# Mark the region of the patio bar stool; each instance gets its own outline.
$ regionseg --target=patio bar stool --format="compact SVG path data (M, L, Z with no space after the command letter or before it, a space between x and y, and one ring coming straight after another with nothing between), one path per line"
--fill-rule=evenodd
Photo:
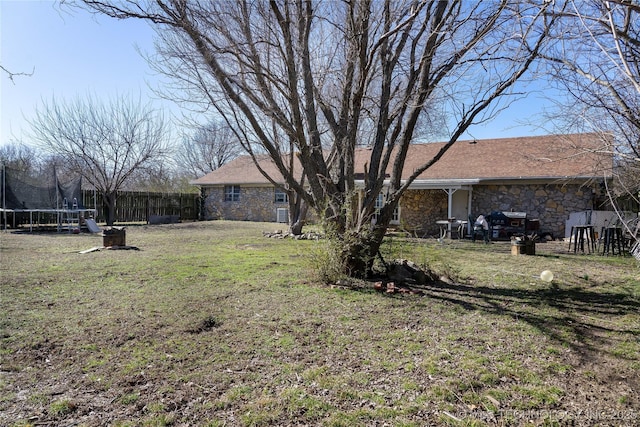
M622 227L602 227L602 236L603 248L602 255L610 255L608 254L617 255L622 255L624 247Z
M585 243L588 253L596 252L595 243L595 233L593 225L579 225L577 226L572 226L571 230L569 246L569 251L571 251L571 246L573 241L573 252L577 253L579 247L581 252L585 253Z

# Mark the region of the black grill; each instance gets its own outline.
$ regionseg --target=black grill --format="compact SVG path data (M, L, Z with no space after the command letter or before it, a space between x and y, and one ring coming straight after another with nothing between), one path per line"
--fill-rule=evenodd
M489 222L493 239L509 239L514 235L522 235L526 233L527 215L525 212L518 212L496 211L497 212L492 212L489 218Z

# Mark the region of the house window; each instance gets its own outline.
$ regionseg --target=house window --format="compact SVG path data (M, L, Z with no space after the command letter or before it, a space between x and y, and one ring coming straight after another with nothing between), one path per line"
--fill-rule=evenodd
M288 197L287 193L278 188L275 188L274 195L274 199L275 203L284 203L288 202Z
M239 201L240 199L240 186L235 185L231 185L229 186L225 186L224 189L224 200L227 201Z
M377 221L378 219L380 209L384 206L385 199L383 194L382 193L378 195L378 196L375 203L375 211L374 216ZM399 224L399 205L397 205L394 210L391 221L389 222L392 224Z

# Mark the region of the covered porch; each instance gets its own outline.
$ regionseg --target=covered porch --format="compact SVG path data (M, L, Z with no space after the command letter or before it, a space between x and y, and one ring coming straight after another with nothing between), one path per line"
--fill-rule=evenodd
M438 193L446 198L446 212L441 209L437 210L439 217L434 221L430 215L433 225L427 224L421 226L427 230L437 230L439 238L463 237L470 234L472 224L469 224L469 217L476 215L472 208L473 185L478 184L479 179L452 179L450 180L417 180L410 186L408 191L429 191ZM425 206L421 209L424 213L429 207Z
M478 184L479 179L451 179L449 180L415 180L403 195L391 224L420 237L432 236L437 237L461 237L470 233L469 216L478 215L472 209L473 185ZM383 205L386 192L384 188L389 187L387 182L379 197L379 206ZM364 187L364 182L355 182L360 188Z

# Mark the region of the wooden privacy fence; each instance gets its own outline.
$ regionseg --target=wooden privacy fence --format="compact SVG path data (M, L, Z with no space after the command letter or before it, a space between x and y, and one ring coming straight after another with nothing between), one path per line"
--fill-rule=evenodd
M151 216L169 216L178 217L182 220L195 220L199 218L200 195L196 193L166 193L150 192L120 191L117 196L116 207L116 222L148 222ZM82 190L83 203L85 208L95 208L97 212L96 222L105 222L106 207L101 194L92 190Z

